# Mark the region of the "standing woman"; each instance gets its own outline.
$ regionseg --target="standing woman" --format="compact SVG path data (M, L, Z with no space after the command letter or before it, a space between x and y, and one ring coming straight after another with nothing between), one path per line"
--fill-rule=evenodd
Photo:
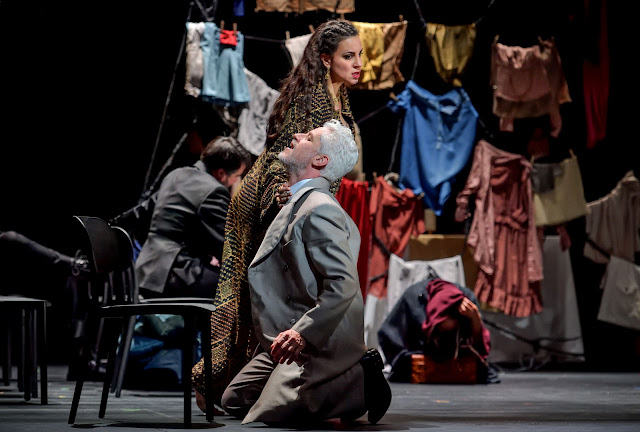
M268 227L279 210L280 197L287 191L287 171L277 155L292 142L294 134L308 132L321 126L330 119L338 119L355 133L355 123L349 104L346 86L357 84L362 66L362 45L355 27L347 21L331 20L319 26L311 37L299 63L289 74L282 85L280 95L275 103L268 122L265 149L245 177L230 203L225 229L225 240L219 282L214 302L217 307L211 318L214 395L214 403L219 405L221 396L229 382L252 357L257 346L252 322L247 273L249 265L254 257ZM205 411L203 359L193 367L192 376L198 406ZM330 186L333 194L337 192L341 181L337 181Z

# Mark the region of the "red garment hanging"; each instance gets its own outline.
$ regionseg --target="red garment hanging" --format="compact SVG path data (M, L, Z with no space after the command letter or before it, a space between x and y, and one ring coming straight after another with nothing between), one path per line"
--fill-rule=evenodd
M361 238L361 244L357 264L358 274L363 298L365 298L368 288L368 273L369 255L371 240L371 232L372 228L371 217L369 212L370 198L369 183L365 181L354 181L343 177L339 190L336 194L336 198L343 208L356 224L359 230Z
M220 43L224 45L237 46L237 32L233 30L221 30L220 35Z

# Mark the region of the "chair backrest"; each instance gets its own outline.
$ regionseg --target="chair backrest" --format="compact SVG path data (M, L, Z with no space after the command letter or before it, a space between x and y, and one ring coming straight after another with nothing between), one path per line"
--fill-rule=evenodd
M91 271L97 274L106 274L115 270L120 266L121 259L117 236L111 226L104 220L98 217L86 216L74 216L82 228L85 235L84 242L80 247L83 252L87 254Z
M97 300L101 305L131 303L137 303L137 286L135 279L132 242L127 232L119 227L113 227L106 221L98 217L90 216L74 216L81 229L82 237L80 249L88 258L90 270L90 291L89 295L93 300Z
M112 226L112 229L116 235L118 242L119 252L121 260L120 265L120 269L122 276L122 282L126 303L138 303L138 287L135 272L134 247L131 237L127 231L121 227L117 226Z

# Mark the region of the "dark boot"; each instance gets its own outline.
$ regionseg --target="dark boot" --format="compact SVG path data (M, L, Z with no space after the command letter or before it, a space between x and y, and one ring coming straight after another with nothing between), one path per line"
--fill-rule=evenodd
M372 424L376 424L385 414L390 405L392 396L389 385L382 371L384 365L378 349L370 348L360 361L364 371L365 401L368 413L368 421Z

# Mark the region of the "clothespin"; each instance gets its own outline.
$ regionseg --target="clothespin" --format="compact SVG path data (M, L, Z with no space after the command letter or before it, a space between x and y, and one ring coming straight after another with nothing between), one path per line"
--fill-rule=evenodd
M287 31L285 31L285 36L287 41L290 40L290 33L287 29Z
M393 93L395 92L390 92L389 97L395 101L397 102L398 101L397 96Z
M237 23L235 22L233 22L232 29L233 27L233 32L236 33L237 33Z
M309 23L309 28L311 33L314 33L315 31L314 26L310 24Z
M399 17L399 22L404 22L404 18L402 14L400 14Z
M225 25L225 21L223 20L221 20L220 23L220 29L223 30L224 30Z
M345 16L344 13L340 13L340 18L343 20L345 20Z

